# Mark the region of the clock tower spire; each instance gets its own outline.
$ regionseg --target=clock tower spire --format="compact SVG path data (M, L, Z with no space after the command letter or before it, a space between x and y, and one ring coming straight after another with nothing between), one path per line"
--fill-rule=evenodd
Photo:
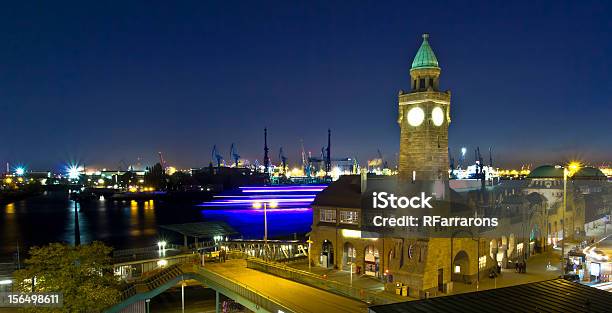
M400 178L406 180L448 180L449 161L448 154L448 129L450 122L450 91L440 91L439 80L441 70L436 57L429 43L429 34L423 34L423 41L414 59L410 70L411 88L409 92L400 91L398 100L399 106L399 114L398 123L400 127L400 149L398 169Z

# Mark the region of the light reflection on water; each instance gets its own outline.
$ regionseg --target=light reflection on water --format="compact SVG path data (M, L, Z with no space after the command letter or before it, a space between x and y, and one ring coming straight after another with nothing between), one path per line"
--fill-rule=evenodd
M182 243L182 239L159 233L159 225L217 220L226 222L242 234L244 238L259 239L263 238L263 209L239 208L227 206L222 209L206 208L189 204L174 204L157 201L120 201L109 199L104 199L81 203L78 215L81 243L87 243L98 239L116 248L121 249L154 245L160 237L175 239L176 243ZM25 247L46 244L50 242L61 242L74 243L74 202L68 199L67 193L53 192L37 197L27 199L0 207L0 262L11 260L16 252L18 243L23 254ZM302 235L309 231L312 218L312 211L309 207L293 208L268 210L269 236L291 238L294 232Z

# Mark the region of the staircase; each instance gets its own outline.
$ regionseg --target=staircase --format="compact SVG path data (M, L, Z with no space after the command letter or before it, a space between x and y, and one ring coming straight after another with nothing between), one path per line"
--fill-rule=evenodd
M181 264L174 264L150 276L139 279L128 285L122 292L121 301L122 301L138 293L142 293L150 291L162 286L175 278L185 274L181 268Z

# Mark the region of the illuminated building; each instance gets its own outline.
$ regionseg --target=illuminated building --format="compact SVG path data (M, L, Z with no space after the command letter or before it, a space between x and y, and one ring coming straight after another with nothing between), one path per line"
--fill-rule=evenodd
M479 274L483 275L494 263L489 255L489 240L468 238L419 238L400 236L386 236L377 239L360 238L363 214L361 207L361 193L371 181L387 179L398 179L402 182L419 181L441 187L444 191L438 195L447 200L459 194L449 188L448 128L451 119L450 108L450 92L440 92L439 78L441 69L428 41L428 36L424 34L422 44L415 57L410 72L412 86L410 92L400 92L398 105L400 134L400 147L398 176L385 178L367 175L365 171L360 175L343 176L318 195L313 203L313 222L311 236L312 243L311 260L315 265L343 270L352 270L363 274L381 278L392 275L393 282L387 281L386 290L395 290L397 285L404 286L407 294L413 297L421 297L452 292L453 281L468 282L476 281Z
M530 173L530 169L522 167L521 169L497 169L497 172L500 178L511 179L525 178Z
M399 91L399 111L398 123L400 127L400 148L398 169L400 178L422 180L447 179L449 166L448 147L448 128L451 121L450 114L450 91L440 91L439 79L441 71L436 57L428 42L428 34L424 34L422 44L413 60L410 72L412 88L410 92Z
M464 179L449 179L448 126L451 120L450 105L450 93L440 91L439 84L440 67L426 36L412 64L410 92L399 92L400 149L398 175L392 178L366 174L342 176L316 197L313 206L310 261L317 266L357 272L386 280L385 288L390 292L400 287L404 295L421 298L452 293L454 284L475 283L486 277L493 266L508 268L532 255L546 251L561 238L562 217L559 200L563 195L563 169L553 166L543 166L533 170L499 171L487 166L476 166L454 173ZM458 236L454 233L447 236L410 236L404 233L384 234L375 238L362 238L361 233L365 216L371 212L362 210L362 195L371 184L392 179L407 184L415 185L437 198L449 202L453 208L467 207L466 211L474 216L489 217L492 213L502 221L494 230L478 230L468 236ZM598 185L589 182L602 182L605 177L601 172L572 162L566 166L571 176L571 187L568 191L568 207L565 213L567 229L578 235L584 234L586 195L600 192ZM499 184L487 184L502 175L520 178L528 174L527 179L511 179Z
M558 241L564 238L563 229L564 220L562 207L564 187L564 175L562 166L543 165L536 168L526 177L528 183L523 190L524 194L536 193L541 195L546 198L548 206L548 223L547 227L548 237L548 244L556 245ZM575 168L570 174L567 190L567 209L565 213L565 221L572 221L566 224L565 229L571 237L578 236L584 232L585 218L585 200L583 195L602 190L595 190L599 184L595 183L601 179L605 179L605 175L595 168L589 167Z
M604 166L602 167L601 167L598 169L608 177L612 177L612 167Z

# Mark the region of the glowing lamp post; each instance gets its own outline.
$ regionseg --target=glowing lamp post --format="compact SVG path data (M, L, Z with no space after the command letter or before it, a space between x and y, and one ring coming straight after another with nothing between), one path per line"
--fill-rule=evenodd
M267 221L267 208L276 208L278 205L278 203L274 201L267 202L263 201L257 201L253 203L253 208L260 209L263 205L264 213L264 244L267 245L267 237L268 232Z
M25 168L21 167L19 167L15 169L15 174L18 176L23 176L25 173Z
M562 167L563 171L563 204L562 221L563 219L562 227L563 231L562 232L563 238L562 242L561 265L562 276L566 273L565 264L565 249L564 249L567 236L566 235L566 223L565 212L567 208L567 178L572 176L581 169L581 165L578 161L574 161ZM575 214L573 214L572 219L575 219ZM572 227L572 233L574 232L573 225Z
M165 256L166 252L166 248L167 242L165 241L160 241L157 243L158 247L159 256Z

